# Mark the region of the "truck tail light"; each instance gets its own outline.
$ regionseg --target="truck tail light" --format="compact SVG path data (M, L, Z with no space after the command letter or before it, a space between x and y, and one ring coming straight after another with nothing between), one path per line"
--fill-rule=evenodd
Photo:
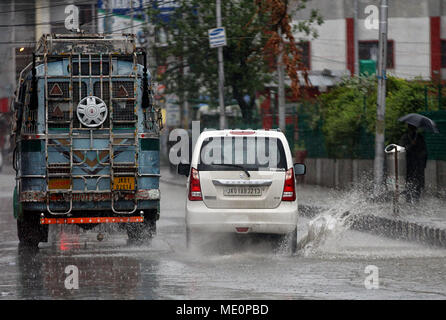
M200 183L199 172L196 168L191 168L190 180L189 191L189 200L192 201L203 201L202 196Z
M285 174L285 180L282 198L282 201L295 201L296 199L295 184L294 171L292 167L291 169L287 170Z

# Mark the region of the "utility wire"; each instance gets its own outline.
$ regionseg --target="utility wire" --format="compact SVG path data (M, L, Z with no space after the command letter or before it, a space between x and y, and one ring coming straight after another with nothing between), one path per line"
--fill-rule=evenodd
M60 24L65 22L65 18L64 20L54 21L43 22L35 23L28 23L18 24L10 25L12 24L6 25L4 24L0 25L0 28L11 27L25 27L29 26L48 25L55 25ZM102 15L98 15L93 18L92 18L91 22L96 21L105 17L110 17L116 15L115 13L111 12L112 13L107 13ZM143 6L142 9L147 9L152 5L146 5L148 6ZM138 9L140 8L136 8L134 10Z
M26 11L33 11L37 9L41 9L50 8L61 6L67 6L75 3L71 3L63 2L64 3L53 4L48 6L36 7L33 6L33 7L21 9L17 9L8 11L0 11L0 14L11 13L21 12ZM97 3L95 2L91 1L89 2L77 3L74 5L80 5L89 4L94 5ZM26 5L21 3L16 3L15 6L21 6ZM29 4L32 5L36 4L33 2ZM13 1L15 0L11 0Z

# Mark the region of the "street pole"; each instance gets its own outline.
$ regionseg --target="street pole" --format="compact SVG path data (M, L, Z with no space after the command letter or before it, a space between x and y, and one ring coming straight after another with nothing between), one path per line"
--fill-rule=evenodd
M359 76L359 57L358 38L358 0L354 0L354 57L355 61L354 66L355 72L355 76Z
M131 34L134 34L134 13L133 4L133 0L130 0L130 6L131 10L130 8L131 20Z
M104 33L106 34L110 34L111 32L111 23L112 17L111 19L112 9L112 0L107 0L106 3L106 12L104 16Z
M16 70L16 50L14 42L15 42L15 27L13 26L15 19L15 1L11 1L11 5L10 3L11 8L10 23L11 28L10 37L11 49L10 51L12 56L11 65L11 86L12 84L11 96L13 95L14 91L16 88L16 82L17 84L16 77L17 79Z
M49 24L41 24L44 23L49 23L50 21L50 4L49 6L50 1L48 0L39 0L35 1L35 20L36 24L35 29L35 38L37 42L43 34L49 34L51 33L50 26Z
M285 132L286 128L285 121L285 98L284 77L283 54L283 46L281 42L278 49L280 50L277 61L278 84L278 107L279 123L279 127L282 132ZM278 33L280 38L282 39L282 35L279 29Z
M92 25L90 31L91 29L91 33L98 33L97 21L96 20L97 18L95 4L91 4L91 13Z
M375 190L378 190L382 186L384 177L384 145L385 123L386 95L386 74L387 52L387 40L388 18L388 0L381 0L380 7L379 39L378 73L378 83L377 106L376 133L375 138L375 148L374 171Z
M219 118L220 131L226 128L225 110L224 97L224 76L223 53L223 47L219 46L218 49L218 74L219 82L218 86L219 96L219 103L220 119ZM221 15L221 0L216 0L216 10L217 26L218 28L222 26Z

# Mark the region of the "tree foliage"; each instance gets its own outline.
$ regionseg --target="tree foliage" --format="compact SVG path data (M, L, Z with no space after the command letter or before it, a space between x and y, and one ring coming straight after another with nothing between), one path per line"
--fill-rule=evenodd
M306 84L308 84L306 77L306 70L302 60L302 52L293 34L295 30L317 38L317 31L312 27L314 23L321 25L323 21L317 10L312 10L309 19L300 21L293 27L289 13L288 0L256 0L257 5L262 14L268 13L269 18L269 22L264 31L269 37L264 48L264 55L275 57L281 55L283 61L277 61L283 65L291 81L291 88L293 95L293 99L297 99L300 95L300 84L298 70L303 70ZM296 1L296 11L305 9L307 0Z
M377 86L376 77L358 77L347 78L329 92L321 95L319 99L323 124L323 132L325 136L327 149L329 156L339 158L354 155L360 144L363 143L361 129L370 135L375 135L376 108L377 102ZM420 81L410 81L394 77L389 77L387 83L387 92L385 121L386 125L385 136L386 144L397 143L408 126L397 119L405 114L425 111L425 96L424 92L426 84ZM367 147L373 149L373 145Z
M226 29L227 43L223 50L225 77L225 97L235 99L240 107L245 121L250 121L257 93L263 90L265 85L273 80L270 65L270 61L277 53L280 40L277 39L277 30L282 30L289 42L294 44L287 10L287 0L226 0L221 2L222 24ZM207 95L214 98L218 96L218 71L217 50L209 47L208 30L216 26L216 0L175 0L177 7L167 21L160 16L161 10L156 5L148 10L149 17L154 35L165 34L166 41L162 45L159 38L150 49L150 53L155 59L158 66L167 65L167 70L159 80L165 84L169 92L176 93L182 101L197 98L201 95ZM300 56L293 45L287 45L284 59L287 70L295 84ZM321 21L319 17L313 13L308 21L300 21L297 25L297 29L308 34L312 31L310 24ZM301 0L297 10L303 9L307 0Z

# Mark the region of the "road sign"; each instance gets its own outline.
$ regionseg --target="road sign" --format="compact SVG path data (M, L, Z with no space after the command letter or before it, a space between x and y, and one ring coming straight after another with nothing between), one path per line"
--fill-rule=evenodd
M215 48L225 46L227 45L226 41L226 37L225 28L223 27L218 28L209 29L208 31L210 47Z

